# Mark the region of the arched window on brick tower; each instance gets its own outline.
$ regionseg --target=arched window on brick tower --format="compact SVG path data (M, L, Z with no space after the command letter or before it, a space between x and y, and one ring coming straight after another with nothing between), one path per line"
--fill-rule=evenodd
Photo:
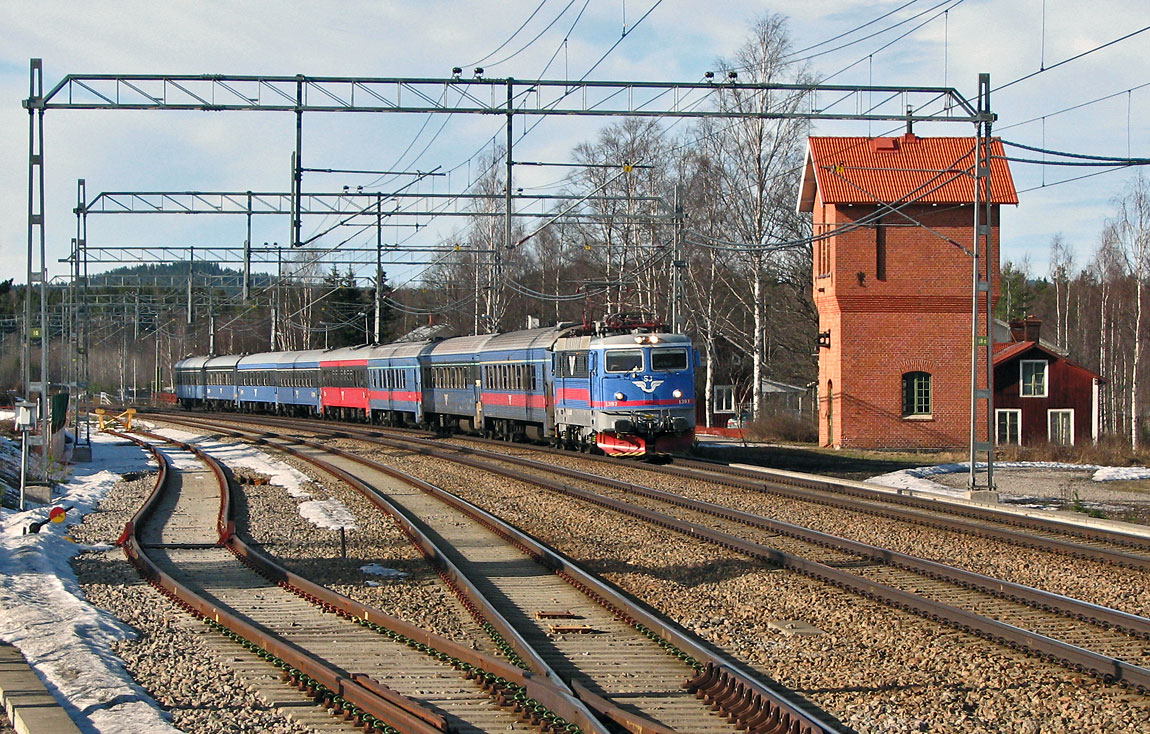
M902 413L903 417L929 417L932 413L932 403L931 374L923 371L915 371L902 374L902 386L903 404Z

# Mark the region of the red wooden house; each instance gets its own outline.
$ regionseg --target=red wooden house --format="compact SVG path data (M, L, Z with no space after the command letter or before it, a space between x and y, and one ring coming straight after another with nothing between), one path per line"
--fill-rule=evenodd
M996 441L998 445L1032 445L1044 443L1074 445L1096 441L1098 434L1100 376L1070 360L1039 340L1040 321L1035 318L1011 323L1012 342L995 344L994 367Z

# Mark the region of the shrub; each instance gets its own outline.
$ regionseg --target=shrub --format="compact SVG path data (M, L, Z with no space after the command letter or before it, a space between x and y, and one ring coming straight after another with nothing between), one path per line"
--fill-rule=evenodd
M766 416L755 421L747 426L744 433L747 439L757 441L776 441L812 443L818 441L818 428L812 420L791 414L778 414Z

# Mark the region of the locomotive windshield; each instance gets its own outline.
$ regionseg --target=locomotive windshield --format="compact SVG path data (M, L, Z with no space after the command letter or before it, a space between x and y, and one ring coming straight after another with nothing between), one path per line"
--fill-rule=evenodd
M688 367L687 350L683 349L653 349L650 354L651 362L651 371L656 372L665 372L686 370Z
M636 350L610 350L605 353L605 370L609 373L624 373L628 372L641 371L643 367L643 359L642 350L634 349Z

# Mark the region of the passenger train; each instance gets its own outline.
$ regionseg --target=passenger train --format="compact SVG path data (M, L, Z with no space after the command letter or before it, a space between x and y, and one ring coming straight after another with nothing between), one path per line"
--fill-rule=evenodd
M174 364L177 399L184 407L283 414L477 433L496 439L544 441L571 449L634 457L684 450L693 443L695 423L695 371L700 357L687 336L670 333L654 320L621 315L590 324L569 324L505 333L323 350L189 357Z

